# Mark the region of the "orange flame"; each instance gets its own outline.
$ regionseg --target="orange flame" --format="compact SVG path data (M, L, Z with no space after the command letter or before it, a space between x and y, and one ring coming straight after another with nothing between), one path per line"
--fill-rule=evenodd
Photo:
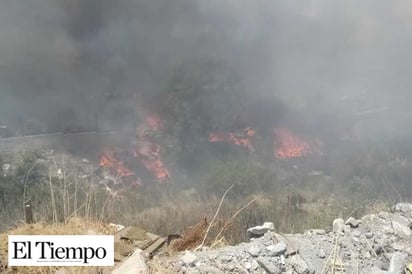
M147 170L158 180L163 181L169 178L169 172L164 165L161 157L160 146L152 141L150 131L159 131L164 127L161 118L155 113L151 113L144 118L145 123L137 127L136 132L137 144L133 145L132 150L133 156L138 159ZM104 149L101 155L99 165L107 168L121 177L136 175L126 167L123 162L118 159L114 151L109 149ZM137 185L141 185L141 180L137 177L135 181L131 184Z
M276 157L281 158L279 159L298 158L303 157L313 153L313 149L309 143L300 139L300 138L296 136L286 129L279 128L274 130L274 133L276 137L275 146L275 151Z
M135 174L126 167L123 162L117 159L114 151L107 149L105 149L102 153L100 157L100 161L99 164L101 167L105 167L109 168L112 172L115 172L118 176L123 177L135 175Z
M251 128L249 127L244 129L242 133L232 133L234 132L226 133L221 133L223 132L215 133L211 133L209 136L209 142L215 143L218 142L227 142L232 143L238 146L241 146L247 148L250 152L254 152L255 151L253 146L251 142L251 140L255 135L255 131Z
M215 143L216 142L222 142L226 141L227 137L226 134L222 133L211 133L209 136L209 142Z
M169 177L169 172L164 165L161 155L160 150L161 150L159 145L151 141L150 135L146 134L144 129L148 127L149 128L154 131L158 131L163 127L163 123L158 115L153 113L145 117L145 125L137 129L137 145L134 147L133 152L134 157L138 158L148 171L157 179L161 181L166 181Z

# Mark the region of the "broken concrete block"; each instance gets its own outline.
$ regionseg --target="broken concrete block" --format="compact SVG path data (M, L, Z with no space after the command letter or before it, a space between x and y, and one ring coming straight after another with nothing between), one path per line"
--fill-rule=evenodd
M343 233L344 231L344 220L341 218L337 219L336 218L333 222L333 232L336 233Z
M274 224L270 222L266 222L261 226L257 226L249 228L247 231L252 237L259 237L263 235L267 232L269 231L273 231L274 229Z
M196 255L195 255L191 252L190 251L186 251L186 252L181 258L181 260L185 266L193 266L197 259Z

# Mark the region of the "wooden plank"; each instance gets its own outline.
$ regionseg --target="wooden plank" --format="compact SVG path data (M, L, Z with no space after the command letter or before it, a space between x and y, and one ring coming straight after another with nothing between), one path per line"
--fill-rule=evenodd
M129 226L130 227L126 227L118 232L114 235L114 240L115 242L119 242L121 239L123 237L133 228Z
M162 238L160 237L155 241L148 247L144 250L146 256L150 258L152 257L154 252L155 252L160 248L161 248L166 241L166 238Z

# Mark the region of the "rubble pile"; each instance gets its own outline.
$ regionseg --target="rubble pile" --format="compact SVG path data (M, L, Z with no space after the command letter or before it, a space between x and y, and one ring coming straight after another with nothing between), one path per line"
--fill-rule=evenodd
M266 223L260 226L249 228L250 242L216 249L204 248L198 251L188 251L173 258L164 263L164 267L173 273L291 273L305 274L318 273L412 273L412 204L400 203L393 207L393 211L367 215L358 220L352 217L345 220L341 219L335 219L330 230L314 229L306 231L302 234L281 234L274 231L273 223Z

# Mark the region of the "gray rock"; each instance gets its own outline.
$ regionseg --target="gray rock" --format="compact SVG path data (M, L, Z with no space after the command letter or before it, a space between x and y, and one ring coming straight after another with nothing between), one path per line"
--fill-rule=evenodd
M343 233L344 231L344 220L340 218L339 219L335 219L333 222L333 232L336 233Z
M232 261L233 260L232 256L228 255L223 255L218 259L221 261L225 263L228 263Z
M345 223L345 224L350 226L352 228L357 228L359 225L361 221L356 219L352 217L350 217Z
M144 256L142 255L142 251L138 248L135 252L124 261L111 272L111 273L116 274L129 274L138 273L145 274L149 273L149 270L145 262Z
M263 244L267 246L273 244L273 242L271 232L268 232L264 234L262 238L263 242Z
M311 232L316 235L325 235L326 233L326 231L322 229L312 229Z
M412 256L412 247L408 247L403 250L411 256Z
M195 255L191 252L190 251L186 251L184 255L181 258L181 260L185 266L193 266L197 259L196 255Z
M281 273L280 269L276 266L276 264L267 258L263 257L259 257L257 260L257 262L261 267L262 268L267 272L265 273L272 274L279 274Z
M278 256L284 254L286 252L287 246L285 243L281 242L278 243L274 245L267 246L266 249L268 252L270 256Z
M383 270L387 271L389 267L389 263L388 265L387 260L384 261L380 260L381 261L376 261L374 264L374 266L381 270Z
M399 274L404 273L403 271L406 266L408 255L408 254L400 252L395 252L392 257L390 261L389 270L388 268L388 273L393 274Z
M392 214L384 211L380 211L378 214L378 217L385 220L391 220L392 218Z
M403 251L405 248L406 247L397 243L393 243L392 246L393 250L398 251Z
M264 227L271 231L274 231L274 224L271 222L266 222L263 224L263 228Z
M215 267L216 266L208 265L201 265L198 270L199 270L199 273L221 273L221 270ZM185 273L194 273L192 272L182 272Z
M288 261L292 266L296 273L301 274L311 274L315 272L315 271L312 266L311 266L304 260L298 255L293 255L295 256L291 256Z
M399 203L395 205L393 209L396 211L404 213L412 213L412 204L408 203Z
M322 249L321 249L318 254L318 257L323 259L324 258L326 257L326 254L324 250Z
M374 214L368 214L370 215L366 215L361 218L362 223L365 223L372 222L376 219L376 215Z
M357 230L354 230L352 233L353 237L357 237L357 238L361 236L361 232Z
M253 271L254 270L258 269L259 265L257 261L255 260L254 259L251 263L251 267Z
M376 266L372 266L369 272L369 273L378 274L387 274L388 272L381 269Z
M260 253L260 251L259 247L255 246L251 246L247 251L252 257L258 257Z
M398 236L405 238L409 238L412 234L412 233L411 229L407 226L400 223L396 221L392 221L392 225L393 229Z
M386 258L386 261L389 261L389 263L392 258L394 254L393 252L386 252L382 255L384 255L384 258Z
M263 235L267 232L269 231L273 231L274 229L274 224L270 222L266 222L261 226L257 226L249 228L247 231L251 236L255 237L259 237Z

